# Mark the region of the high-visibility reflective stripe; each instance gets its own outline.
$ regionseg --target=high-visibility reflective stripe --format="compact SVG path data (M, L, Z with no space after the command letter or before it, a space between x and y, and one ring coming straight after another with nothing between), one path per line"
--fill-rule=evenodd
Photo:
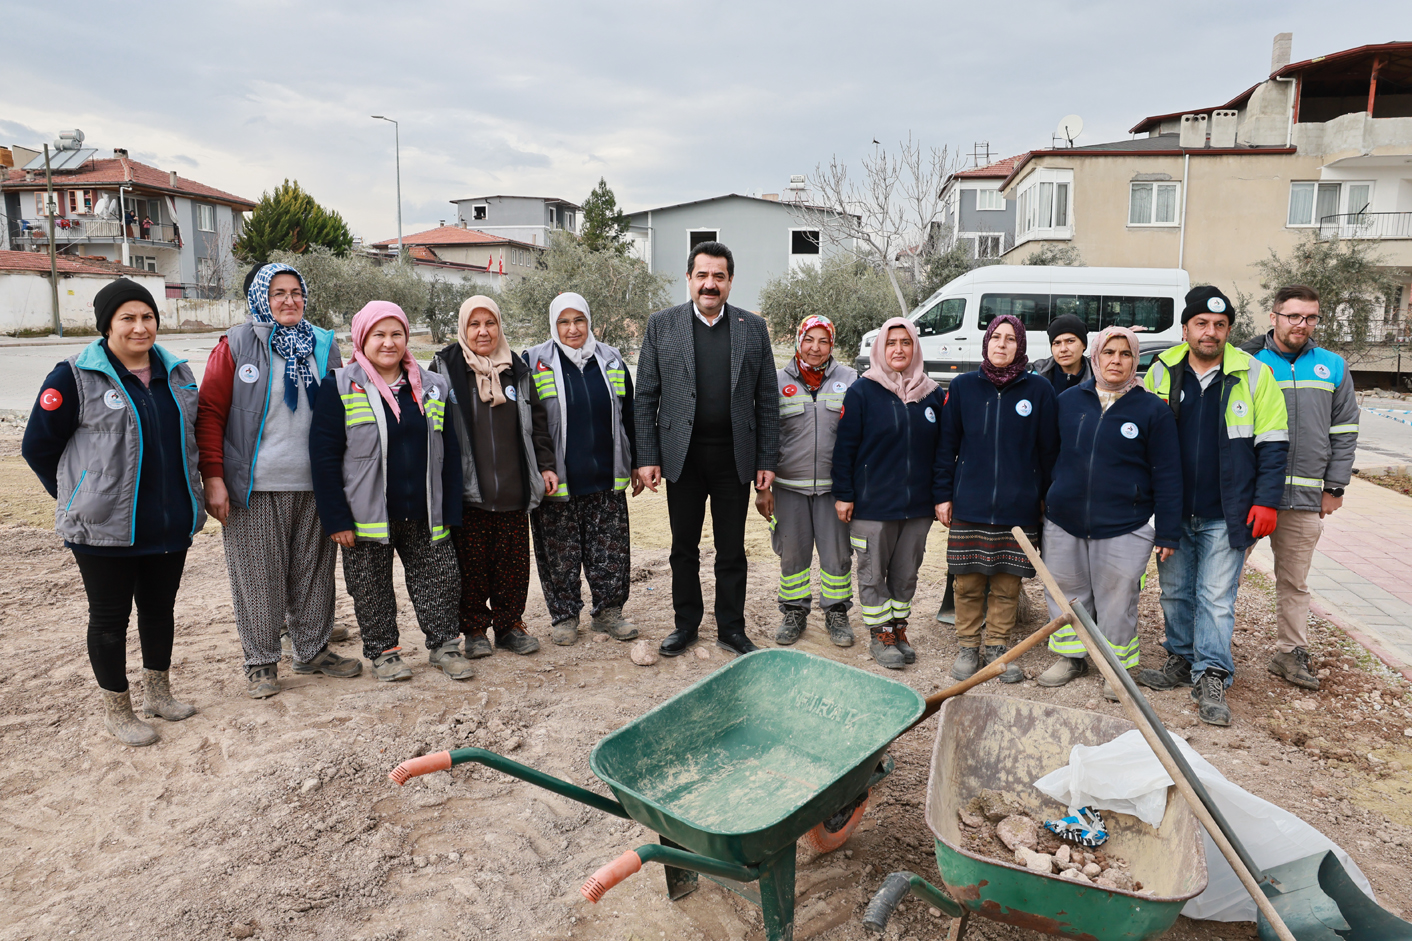
M1336 387L1334 383L1315 379L1299 379L1295 380L1277 380L1277 387L1283 390L1294 388L1307 389L1314 389L1331 392L1335 391Z
M893 604L890 600L881 605L875 606L861 605L862 616L865 626L876 626L890 622L893 617Z
M353 426L377 421L375 415L369 410L366 414L358 413L348 413L346 420L346 426Z
M1254 436L1254 429L1253 424L1227 424L1227 433L1229 438L1249 438Z
M852 596L851 583L837 587L833 587L826 584L821 586L821 593L822 597L832 600L846 600Z
M821 579L824 584L839 585L850 585L852 578L851 574L847 573L840 575L833 575L825 571L821 571Z
M631 481L631 478L615 478L614 490L622 491L627 489Z
M387 522L367 524L354 522L355 534L372 538L385 537L388 535L388 526Z
M441 526L433 526L431 532L432 534L431 541L435 542L445 538L449 535L449 531L447 527Z
M1254 444L1257 446L1264 443L1274 441L1288 441L1288 430L1283 428L1268 431L1254 436ZM1244 437L1250 437L1248 432Z
M820 488L827 489L831 489L832 483L831 479L788 479L776 477L775 482L782 486L789 488L804 489L815 489Z
M1322 489L1323 483L1322 479L1302 477L1291 475L1286 476L1286 484L1295 486L1317 488Z
M854 549L861 551L867 551L867 541L865 537L855 536L850 535L850 543Z
M791 588L787 589L781 585L778 594L779 599L785 601L807 599L811 594L809 585L806 583L796 588Z
M359 404L367 405L367 400L365 394L353 393L347 393L340 396L344 402L346 407Z
M804 571L790 575L781 575L780 582L781 586L793 586L802 583L807 583L810 573L807 568Z
M1087 650L1077 636L1072 627L1066 626L1055 632L1049 639L1049 650L1055 653L1067 656L1087 656ZM1105 640L1124 668L1129 669L1137 666L1139 662L1139 639L1135 637L1129 644L1119 646Z
M568 496L567 483L561 483L553 492L551 495L556 497L561 496Z
M608 369L607 376L616 394L621 396L626 394L625 372L620 369Z
M1352 423L1350 424L1335 425L1330 428L1330 434L1358 433L1359 428L1359 423Z
M894 616L899 619L907 619L910 615L912 606L910 602L905 602L892 599L892 608Z
M773 514L767 521L767 526L772 534L775 530L777 525L777 519Z

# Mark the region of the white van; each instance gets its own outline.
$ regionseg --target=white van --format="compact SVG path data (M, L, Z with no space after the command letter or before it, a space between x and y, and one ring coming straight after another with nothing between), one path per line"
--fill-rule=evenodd
M1027 355L1032 363L1051 355L1046 327L1053 318L1072 313L1087 322L1091 336L1110 324L1130 327L1139 333L1144 352L1152 353L1181 341L1180 313L1191 283L1184 269L997 265L979 267L947 283L908 315L917 326L927 375L947 386L954 376L980 368L983 331L998 314L1013 314L1027 327ZM877 329L864 335L856 363L859 372L866 370Z

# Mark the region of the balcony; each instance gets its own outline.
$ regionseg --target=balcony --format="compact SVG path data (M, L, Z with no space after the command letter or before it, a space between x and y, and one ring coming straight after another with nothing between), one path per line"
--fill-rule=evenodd
M1319 221L1319 239L1412 239L1412 212L1363 212L1358 213L1324 216Z
M110 244L123 242L125 233L128 243L157 248L180 248L181 234L178 226L171 224L153 224L149 226L131 225L124 226L114 219L55 218L54 238L57 245L82 244ZM12 244L22 250L48 245L48 221L28 220L22 223L12 224L10 233Z

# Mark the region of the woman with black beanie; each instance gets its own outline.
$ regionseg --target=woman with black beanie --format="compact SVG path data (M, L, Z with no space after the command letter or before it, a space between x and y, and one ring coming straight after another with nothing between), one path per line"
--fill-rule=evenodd
M133 714L126 672L126 631L135 598L143 661L144 715L176 721L193 715L195 708L172 698L168 677L174 633L174 603L189 546L206 519L194 435L198 387L187 363L154 343L160 322L156 302L146 288L122 278L102 288L93 300L100 339L56 366L43 384L25 432L21 452L52 497L57 497L56 529L74 555L89 600L88 651L104 701L106 728L125 745L140 746L157 742L158 732Z

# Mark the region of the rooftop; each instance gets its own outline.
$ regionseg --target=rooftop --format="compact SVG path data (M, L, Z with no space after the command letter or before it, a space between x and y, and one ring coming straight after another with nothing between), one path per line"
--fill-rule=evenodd
M542 197L504 194L462 198L449 201L453 204L464 202L471 202L495 199L522 199L539 200L547 204L554 204L564 206L576 210L581 210L580 206L570 201L555 197Z
M101 258L86 256L61 255L56 258L57 269L61 274L94 275L117 277L124 276L161 277L150 272ZM0 271L15 272L30 272L46 274L50 271L50 260L47 253L15 251L0 251Z
M402 235L403 245L433 245L450 246L473 245L515 245L530 248L543 248L528 243L458 226L443 226L417 233ZM398 239L395 237L372 243L372 247L385 248L396 246Z
M767 199L760 197L731 193L710 197L630 212L628 217L642 215L648 212L655 212L712 202L729 198L744 199L776 206L826 212L831 211L826 207L777 199Z
M97 159L87 162L76 172L66 171L54 174L54 186L63 188L131 185L150 191L196 198L228 205L240 211L252 211L257 207L255 202L178 175L174 186L170 173L125 157ZM11 191L44 189L46 185L43 174L34 174L34 180L25 180L25 171L16 169L0 172L0 188Z
M981 167L976 167L965 170L958 171L952 174L948 179L979 179L998 178L1003 179L1009 176L1013 170L1016 163L1029 154L1025 153L1005 158Z

